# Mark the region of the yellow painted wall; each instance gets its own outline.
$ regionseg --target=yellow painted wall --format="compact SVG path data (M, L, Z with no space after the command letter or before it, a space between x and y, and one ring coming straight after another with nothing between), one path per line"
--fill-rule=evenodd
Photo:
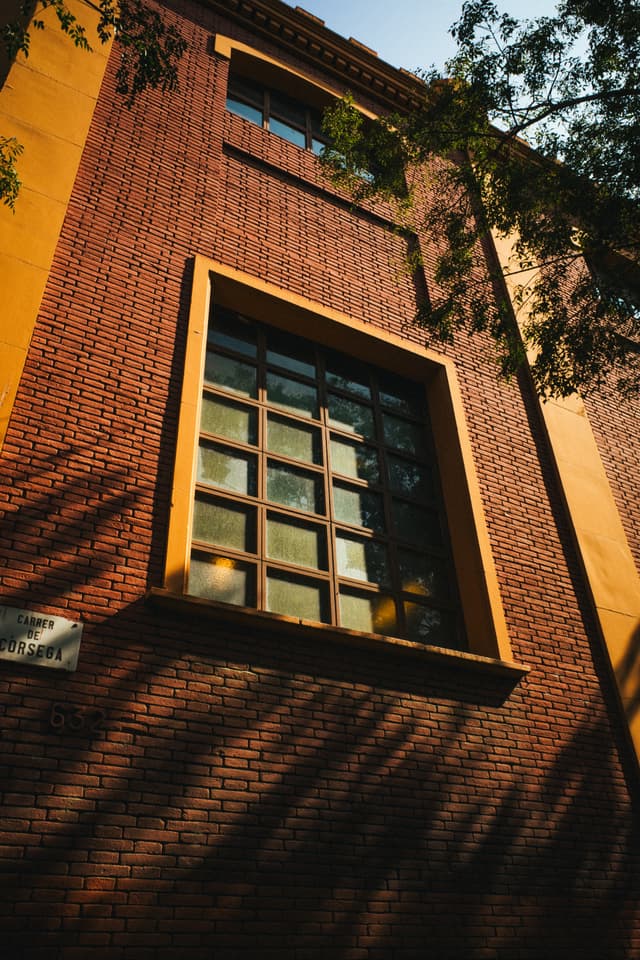
M575 395L565 399L540 401L541 411L598 619L601 632L616 680L621 701L637 756L640 761L640 576L636 567L583 401ZM498 255L503 268L508 269L512 256L513 245L510 239L494 238ZM518 282L524 284L534 280L535 270L526 275L519 275ZM516 318L520 324L526 320L526 306ZM512 296L514 284L507 275L507 286Z
M99 15L80 0L69 0L68 5L84 26L94 49L91 53L77 49L69 38L60 31L52 9L38 14L46 23L45 31L32 31L29 58L19 54L0 92L0 135L8 137L15 136L25 149L18 161L18 170L22 186L14 213L5 205L0 206L0 412L0 448L3 443L30 341L106 66L110 45L101 45L94 30Z

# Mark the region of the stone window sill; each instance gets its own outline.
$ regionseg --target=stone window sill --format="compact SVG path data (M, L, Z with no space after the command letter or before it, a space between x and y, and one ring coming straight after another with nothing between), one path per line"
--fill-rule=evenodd
M327 642L368 649L374 652L403 656L411 656L427 662L444 666L498 676L515 684L529 672L530 667L515 662L496 659L468 652L427 645L404 639L358 632L335 626L315 623L277 614L234 606L187 595L181 595L162 588L151 588L146 596L146 601L155 608L168 611L191 618L196 617L223 625L233 625L250 629L252 634L278 631L311 643L322 644Z

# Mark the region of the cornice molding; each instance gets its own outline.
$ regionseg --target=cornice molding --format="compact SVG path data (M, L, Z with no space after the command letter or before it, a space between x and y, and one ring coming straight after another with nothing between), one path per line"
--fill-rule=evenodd
M424 87L420 80L408 71L396 68L379 59L376 53L357 40L344 38L324 26L323 21L299 7L294 8L278 0L200 0L218 13L263 36L328 72L353 89L363 92L395 109L407 109L418 104Z

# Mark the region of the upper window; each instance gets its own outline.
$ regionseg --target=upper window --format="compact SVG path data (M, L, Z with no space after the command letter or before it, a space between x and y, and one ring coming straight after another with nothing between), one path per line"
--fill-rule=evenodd
M465 646L445 519L422 386L249 319L218 306L212 310L207 339L188 586L191 595L351 629L457 648Z
M295 100L276 90L248 78L230 73L228 86L226 106L228 110L260 126L302 148L310 150L319 155L327 140L322 132L320 111Z

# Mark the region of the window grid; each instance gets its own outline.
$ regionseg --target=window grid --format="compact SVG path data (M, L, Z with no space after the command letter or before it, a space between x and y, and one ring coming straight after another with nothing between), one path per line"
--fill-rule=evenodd
M196 483L196 501L214 512L242 508L255 519L254 536L246 535L243 544L204 539L194 520L193 552L198 575L187 591L248 607L270 609L270 590L279 575L291 593L316 590L317 603L309 608L322 616L299 616L306 619L453 646L462 646L462 630L442 506L439 500L424 406L399 413L383 396L387 373L366 369L369 401L359 396L354 379L341 384L331 372L348 362L350 372L358 368L357 362L269 328L217 308L210 328L203 399L231 405L257 421L257 435L244 440L225 435L226 423L203 424L199 444L228 451L231 466L252 461L256 464L255 487L244 490L224 488L227 477L205 483L200 475ZM269 424L275 422L286 429L320 439L321 463L312 463L314 440L307 458L270 446ZM245 592L231 598L215 585L209 593L199 561L219 557L221 584L225 577L225 566L247 573ZM402 509L430 512L439 543L426 545L395 527ZM403 553L419 570L421 561L432 565L434 583L445 576L448 598L432 587L433 596L401 582ZM255 396L240 395L232 383L222 383L210 373L215 364L232 360L255 372ZM269 375L284 378L292 392L288 399L305 401L305 390L316 389L317 405L311 413L285 409L268 393ZM426 447L423 455L392 445L385 436L385 416L394 416L401 428L420 429ZM422 470L434 489L419 496L411 489L394 489L390 463L394 461L419 477ZM290 544L297 556L268 556L270 531L275 531L278 523L298 542ZM389 624L388 629L354 626L341 610L341 600L348 612L369 604L373 627ZM331 420L330 404L337 413L342 402L343 417L353 403L361 404L362 422L351 426ZM333 460L332 442L352 450L351 473L344 472ZM370 463L377 466L377 480L351 475L358 470L358 457L371 454ZM397 407L410 401L416 385L402 385L396 377ZM382 529L376 529L374 501L366 508L366 497L378 497L382 507ZM346 503L359 504L358 516L345 516L338 502L344 490ZM255 331L255 348L227 331ZM305 537L315 563L303 562ZM416 631L409 622L412 610L423 625ZM314 364L314 376L300 364L300 357ZM376 621L376 602L389 618ZM288 615L298 615L294 603L292 609L273 610ZM375 575L386 567L387 583ZM429 617L442 621L436 628L428 625ZM341 573L340 552L346 559ZM365 430L371 414L372 431Z
M271 90L251 80L230 74L228 84L226 107L228 111L240 116L302 148L319 155L327 140L321 130L320 112L279 92ZM301 115L298 120L295 116L296 112Z

